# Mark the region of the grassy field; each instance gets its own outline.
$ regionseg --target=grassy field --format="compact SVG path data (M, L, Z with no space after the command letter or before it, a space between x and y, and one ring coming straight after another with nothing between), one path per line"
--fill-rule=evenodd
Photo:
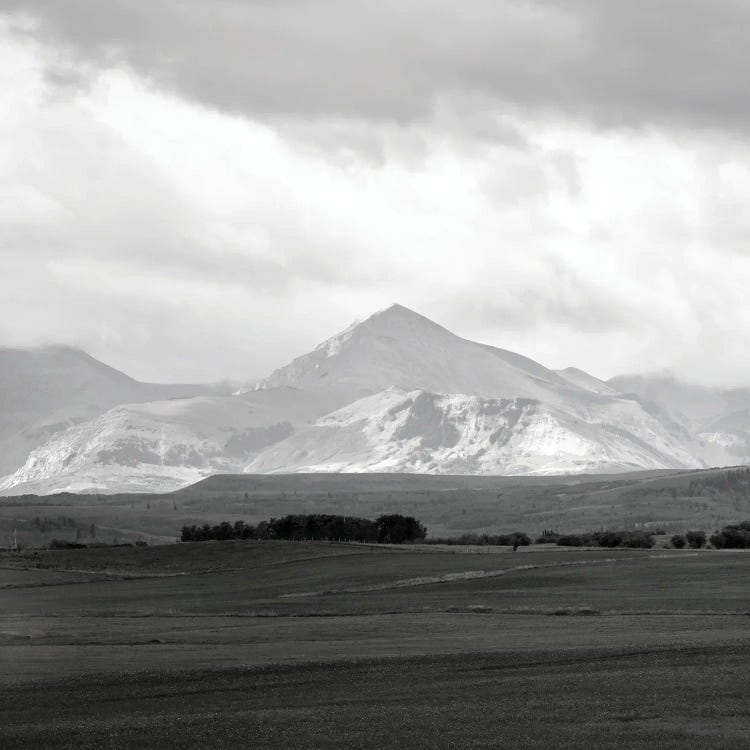
M747 747L750 743L748 659L750 655L750 555L741 551L612 550L533 547L517 551L494 547L481 551L375 547L342 544L238 541L127 548L99 548L0 555L0 664L0 747L479 747Z
M40 546L53 538L76 540L86 543L144 540L152 544L176 539L183 525L242 520L252 523L292 513L329 513L374 518L389 511L416 516L426 524L432 537L454 536L466 533L503 533L519 530L535 535L548 528L563 533L589 531L599 528L661 528L673 534L692 528L711 530L750 517L750 485L730 491L720 485L726 469L699 471L644 471L625 474L588 476L498 477L360 474L238 475L214 476L179 491L160 495L61 495L0 498L0 543L6 545L16 532L21 545ZM696 490L696 479L706 483ZM92 523L96 536L89 536Z

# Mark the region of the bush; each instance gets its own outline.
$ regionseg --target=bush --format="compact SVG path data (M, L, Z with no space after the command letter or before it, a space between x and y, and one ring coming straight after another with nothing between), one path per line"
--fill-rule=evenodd
M556 543L560 535L554 531L546 529L544 529L541 536L537 537L535 541L536 544L541 544Z
M670 541L672 546L677 549L681 549L684 548L687 542L684 536L679 534L676 534L672 536Z
M615 532L606 531L601 534L598 539L598 546L602 547L611 548L618 547L623 545L623 539L622 535Z
M705 532L698 530L687 531L686 537L688 544L691 549L700 549L706 544L706 536Z
M718 549L745 549L750 548L750 530L748 522L743 522L742 524L725 526L721 531L711 536L711 544Z
M559 536L557 535L551 535L548 534L537 537L535 540L535 544L556 544L558 540Z
M69 549L80 549L85 548L88 546L85 544L71 541L55 539L52 539L49 543L48 547L52 550Z
M556 543L560 546L590 546L608 548L622 547L627 548L642 548L647 549L653 547L654 542L652 533L641 531L603 531L590 534L571 534L558 536Z
M589 538L574 534L569 534L567 535L560 535L557 539L556 544L560 546L573 546L571 547L587 546L590 542Z
M628 548L651 549L654 545L653 535L647 532L639 531L632 532L623 532L622 541L622 546Z
M399 514L390 514L388 515L381 515L375 522L377 530L377 541L382 542L397 543L421 541L425 538L427 531L425 527L416 519L410 516L406 517Z
M531 544L531 539L525 532L514 532L509 534L499 534L495 535L487 534L466 534L456 537L441 538L437 537L431 537L426 540L427 544L461 545L486 546L525 546Z

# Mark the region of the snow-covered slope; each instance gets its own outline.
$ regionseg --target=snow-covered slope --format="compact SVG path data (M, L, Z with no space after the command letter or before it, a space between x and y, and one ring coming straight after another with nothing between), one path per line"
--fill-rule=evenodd
M693 441L693 451L708 465L728 465L734 463L750 461L750 388L726 389L692 384L679 379L671 374L619 376L608 381L608 385L636 400L648 411L656 416L665 425L677 425L690 435L689 440Z
M247 472L372 471L440 473L541 474L623 471L638 468L677 468L697 465L697 460L672 439L655 420L644 420L626 401L619 404L621 421L615 425L598 420L595 410L582 418L530 399L490 399L461 395L440 395L421 391L405 392L399 389L389 389L342 408L265 450L245 468Z
M74 400L70 385L56 401L41 380L31 404L76 405L91 412L84 422L79 410L42 445L40 435L0 485L3 495L68 489L101 491L174 489L213 472L375 471L380 470L446 473L522 473L594 472L649 468L692 467L737 463L738 453L744 451L748 413L740 413L746 393L718 394L708 389L694 397L689 388L652 400L666 389L661 384L620 378L606 383L574 367L556 372L518 354L463 339L411 310L395 305L344 331L237 395L148 401L149 388L171 388L141 384L94 361L85 361L84 375L57 377L60 382L78 384L80 399ZM722 405L737 410L735 421L717 422ZM81 368L79 352L74 368L76 374ZM6 371L0 382L11 382ZM14 387L21 390L24 374Z
M581 399L589 392L569 382L556 373L525 357L511 352L462 339L421 315L399 305L393 305L326 341L311 352L296 359L255 386L261 389L282 386L291 386L310 391L331 393L342 405L393 386L407 390L420 389L440 393L464 393L491 398L534 398L550 403L561 403L571 398L571 390Z
M165 385L141 383L91 357L80 350L63 347L47 347L38 349L22 349L0 348L0 476L18 467L26 458L30 451L69 426L96 417L115 405L178 397L193 396L210 391L206 386L186 385Z
M705 423L700 428L699 437L710 444L722 448L735 459L735 463L750 463L750 408L732 411Z
M292 389L278 390L226 397L202 397L117 406L92 420L75 425L59 433L31 453L23 466L0 482L0 494L45 493L58 491L98 492L119 491L165 491L181 487L215 472L240 472L250 459L269 445L288 436L299 425L326 411L327 405Z

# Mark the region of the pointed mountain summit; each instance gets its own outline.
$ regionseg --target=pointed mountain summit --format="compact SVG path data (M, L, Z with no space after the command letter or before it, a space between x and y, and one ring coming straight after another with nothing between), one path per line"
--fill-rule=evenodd
M152 491L173 489L217 471L283 472L348 471L532 474L620 471L639 468L682 468L726 464L725 453L736 464L736 456L750 449L749 410L709 425L699 434L667 416L665 409L572 367L557 373L522 355L459 337L433 321L401 305L394 305L350 326L255 385L232 396L202 395L176 400L170 398L191 387L143 385L75 350L40 351L28 357L0 351L0 408L0 428L9 426L18 455L15 471L0 480L0 493L123 490ZM740 392L731 392L725 402L736 411L745 405ZM45 404L41 415L29 407Z
M437 393L460 393L490 398L533 398L557 403L568 398L571 391L584 395L592 395L530 359L505 350L463 339L427 318L401 305L395 304L363 321L352 325L258 383L256 388L265 389L287 386L309 390L336 393L341 405L391 387L407 390L419 389Z

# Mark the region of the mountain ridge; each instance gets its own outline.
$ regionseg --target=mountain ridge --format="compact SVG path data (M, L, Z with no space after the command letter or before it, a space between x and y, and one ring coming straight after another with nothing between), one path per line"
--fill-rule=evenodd
M122 403L152 401L157 399L190 397L211 391L209 386L182 384L161 384L143 383L73 347L47 346L35 348L0 347L0 476L21 464L30 451L57 433L77 423L93 418Z
M750 434L743 438L744 412L723 422L713 413L715 430L701 434L682 412L679 393L671 402L645 380L603 381L573 366L557 372L523 355L460 337L424 316L397 303L351 325L234 396L190 392L177 404L149 396L191 386L149 386L107 367L88 365L60 391L64 395L79 383L86 394L93 383L95 400L74 401L69 422L30 448L0 485L3 495L22 487L39 491L63 489L163 491L174 489L215 472L250 471L401 471L447 473L590 473L639 469L694 468L721 463L738 463L739 453L750 448ZM124 393L145 396L143 401L113 403L105 409L107 397L115 400ZM709 391L705 408L730 401ZM742 406L744 397L740 388L730 403Z

